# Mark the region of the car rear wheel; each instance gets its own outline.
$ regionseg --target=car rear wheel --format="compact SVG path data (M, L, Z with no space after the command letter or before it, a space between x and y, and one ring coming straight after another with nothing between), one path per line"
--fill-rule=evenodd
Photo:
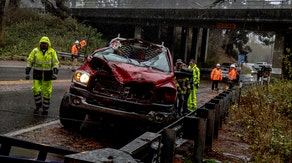
M79 109L75 107L70 106L69 101L69 95L67 92L63 97L61 103L59 113L60 121L64 128L68 129L79 130L80 130L81 125L84 119L85 119L86 113Z

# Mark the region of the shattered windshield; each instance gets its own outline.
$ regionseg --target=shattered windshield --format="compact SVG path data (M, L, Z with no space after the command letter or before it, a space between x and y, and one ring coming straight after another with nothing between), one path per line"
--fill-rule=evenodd
M165 72L171 72L171 68L169 62L168 56L166 51L164 51L153 57L145 59L145 56L140 58L134 57L128 54L117 54L116 50L115 50L112 48L108 48L103 51L95 52L97 53L93 54L93 57L98 57L103 59L109 62L117 62L130 64L141 67L145 67Z

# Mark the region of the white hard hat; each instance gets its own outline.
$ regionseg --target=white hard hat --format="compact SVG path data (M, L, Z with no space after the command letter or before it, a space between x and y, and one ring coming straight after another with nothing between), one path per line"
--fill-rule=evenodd
M77 40L76 39L75 44L79 44L79 41Z
M216 64L216 67L220 67L220 64Z
M232 63L230 67L232 68L235 68L235 65L233 64Z

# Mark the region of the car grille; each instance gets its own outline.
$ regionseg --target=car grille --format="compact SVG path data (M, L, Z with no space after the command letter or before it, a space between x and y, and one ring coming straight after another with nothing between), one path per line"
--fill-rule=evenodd
M120 84L119 82L112 78L102 76L104 77L100 77L96 78L96 83L93 92L107 96L113 97L125 100L129 100L132 101L146 103L150 101L153 95L153 91L154 85L150 83L131 82L124 84Z

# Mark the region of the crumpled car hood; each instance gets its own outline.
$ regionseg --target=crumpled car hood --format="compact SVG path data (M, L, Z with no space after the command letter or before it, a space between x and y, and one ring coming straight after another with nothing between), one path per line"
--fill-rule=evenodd
M112 71L116 78L120 83L125 83L129 81L146 82L152 82L156 84L157 84L167 81L165 80L170 80L173 75L170 74L172 73L164 72L163 72L146 67L141 67L129 64L123 63L108 63L112 70Z

